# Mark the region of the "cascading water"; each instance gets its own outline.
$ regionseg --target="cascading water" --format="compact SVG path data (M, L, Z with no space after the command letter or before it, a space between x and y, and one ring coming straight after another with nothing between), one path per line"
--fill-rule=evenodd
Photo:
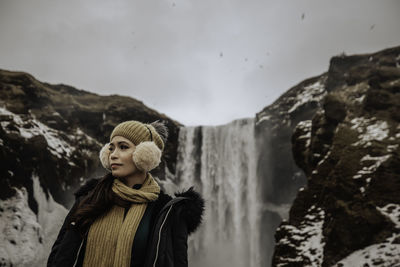
M257 153L254 134L254 119L241 119L222 126L187 127L181 128L179 138L177 172L178 188L185 188L194 185L196 190L200 192L206 201L206 208L203 223L197 232L189 238L189 255L191 266L218 266L241 267L245 266L256 267L260 266L259 226L260 222L260 210L258 186L258 181L256 175Z

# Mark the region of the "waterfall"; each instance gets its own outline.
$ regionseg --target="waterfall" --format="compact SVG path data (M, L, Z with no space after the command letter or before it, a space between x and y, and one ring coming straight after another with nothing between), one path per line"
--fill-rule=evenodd
M189 237L189 257L191 266L252 267L260 267L260 242L259 238L260 226L260 208L258 187L258 181L256 175L257 153L254 134L254 119L240 119L225 125L217 126L184 127L180 129L179 139L177 169L178 188L187 188L194 185L196 190L200 191L206 202L206 208L203 223L196 233Z

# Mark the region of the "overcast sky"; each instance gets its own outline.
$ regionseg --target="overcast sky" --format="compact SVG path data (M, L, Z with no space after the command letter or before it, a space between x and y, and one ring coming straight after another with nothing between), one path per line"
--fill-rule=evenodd
M400 44L400 1L356 0L337 1L325 0L292 1L222 0L114 0L110 1L90 0L38 0L32 1L0 0L0 68L28 72L43 82L68 84L77 88L105 95L110 94L128 95L186 125L214 125L223 124L238 118L252 117L291 87L305 79L325 72L328 68L330 58L343 52L349 54L374 52Z

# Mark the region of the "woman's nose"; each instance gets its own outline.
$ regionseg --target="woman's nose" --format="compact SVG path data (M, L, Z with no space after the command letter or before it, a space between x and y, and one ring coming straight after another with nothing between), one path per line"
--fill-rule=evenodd
M118 150L116 149L115 149L111 152L110 157L112 159L116 159L118 155L117 154L119 153L115 152Z

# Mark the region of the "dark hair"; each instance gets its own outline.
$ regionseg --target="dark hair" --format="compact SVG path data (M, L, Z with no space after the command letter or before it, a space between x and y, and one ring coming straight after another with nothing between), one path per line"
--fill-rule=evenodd
M81 234L81 235L85 235L88 230L90 226L97 218L106 213L111 209L114 204L124 207L129 206L130 202L120 199L112 190L113 182L115 178L110 174L103 177L97 184L92 191L81 200L78 205L74 212L73 212L68 224L69 226L73 221Z

